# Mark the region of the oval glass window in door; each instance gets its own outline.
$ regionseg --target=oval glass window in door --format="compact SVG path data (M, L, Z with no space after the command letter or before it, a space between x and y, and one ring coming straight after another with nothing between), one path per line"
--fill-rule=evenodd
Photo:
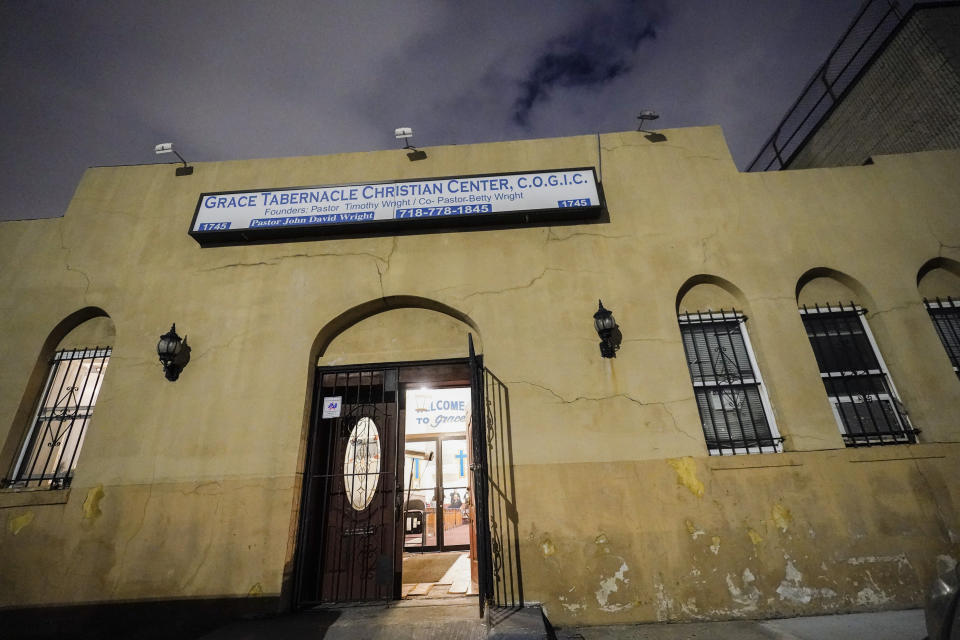
M378 484L381 465L379 431L373 420L368 417L361 417L351 431L347 445L343 471L347 499L355 510L360 511L366 508L372 500Z

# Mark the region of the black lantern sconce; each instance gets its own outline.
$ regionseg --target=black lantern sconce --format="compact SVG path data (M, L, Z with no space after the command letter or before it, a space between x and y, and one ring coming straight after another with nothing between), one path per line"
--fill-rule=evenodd
M619 350L622 339L622 335L611 311L604 308L601 300L597 311L593 316L596 330L601 340L599 345L602 357L607 358L614 358L617 350Z
M166 379L170 381L176 381L182 370L190 360L190 348L187 344L186 338L181 338L176 332L174 322L169 332L161 336L157 345L157 353L164 370Z

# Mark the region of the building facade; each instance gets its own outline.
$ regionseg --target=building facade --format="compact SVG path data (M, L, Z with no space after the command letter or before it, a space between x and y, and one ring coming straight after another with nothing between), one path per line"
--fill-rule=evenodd
M900 3L889 0L868 0L749 167L750 171L861 165L877 155L959 148L960 144L960 5L957 1Z
M918 606L938 564L960 558L960 381L957 371L960 252L960 151L879 156L871 166L739 174L717 127L430 148L415 162L402 150L314 157L198 163L192 176L177 176L171 164L88 169L63 218L0 223L0 355L0 440L6 487L0 490L2 608L225 597L280 608L326 601L403 598L401 551L470 547L492 602L540 602L555 625L768 617ZM332 233L221 236L198 217L205 198L291 192L293 186L395 185L404 181L488 179L476 193L573 168L596 176L598 201L571 200L575 216L523 214L466 227L471 209L431 226L343 227ZM157 358L157 340L173 322L185 341L178 380L168 381ZM602 357L593 323L598 299L615 314L620 340L614 358ZM421 466L433 461L438 471L420 486Z

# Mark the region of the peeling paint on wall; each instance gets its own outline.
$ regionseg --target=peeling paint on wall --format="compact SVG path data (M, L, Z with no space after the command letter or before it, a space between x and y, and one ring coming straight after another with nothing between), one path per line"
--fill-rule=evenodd
M709 548L711 552L715 555L719 554L720 544L721 540L719 536L712 536L712 543Z
M257 597L263 595L263 590L262 586L260 582L255 582L250 588L248 592L248 596L253 597Z
M581 602L567 602L567 597L559 594L558 599L561 603L561 605L564 609L573 613L586 608L585 604ZM576 587L571 587L568 591L569 594L575 591Z
M913 568L905 554L902 553L897 555L877 556L869 556L851 557L846 560L847 563L853 565L884 563L896 563L899 571L906 567Z
M657 582L655 585L656 609L657 621L662 622L670 619L671 610L674 606L673 600L666 595L664 586L661 582Z
M750 539L752 544L755 546L764 540L762 536L752 528L747 528L747 534Z
M99 506L100 502L105 494L102 485L98 485L88 490L87 494L82 506L84 517L87 520L94 520L103 514Z
M541 552L544 557L548 557L554 555L557 550L555 546L550 539L542 539L540 546Z
M865 576L870 585L865 587L858 592L856 601L858 605L867 606L878 606L890 601L893 598L887 594L884 590L877 585L869 571L865 571Z
M705 535L705 532L701 529L697 529L694 524L691 520L687 519L685 523L686 528L692 539L695 540L700 536Z
M757 607L761 595L754 583L755 577L748 568L744 570L742 577L743 588L738 587L735 582L733 574L727 574L726 579L727 587L734 602L742 606L742 612L756 611Z
M686 457L682 458L667 459L668 464L673 467L677 474L677 482L686 488L697 497L703 497L705 490L705 486L699 479L696 474L696 466L692 457Z
M11 516L8 520L8 529L13 535L17 535L20 531L31 523L34 518L34 513L29 511L17 516Z
M802 575L793 564L788 555L786 559L785 576L776 590L781 600L787 601L797 604L808 604L814 597L825 598L832 598L837 596L836 592L828 588L815 588L802 586Z
M601 532L600 534L595 537L594 543L599 546L602 545L606 545L610 543L605 533Z
M777 503L772 510L772 519L776 526L781 529L782 532L786 532L793 518L790 510L785 507L780 503Z
M629 609L633 607L633 603L623 604L608 604L608 599L611 594L617 592L619 588L618 583L622 582L625 585L629 583L629 579L624 577L629 568L624 560L619 569L610 577L601 580L599 588L596 592L596 598L601 610L609 612L619 611Z

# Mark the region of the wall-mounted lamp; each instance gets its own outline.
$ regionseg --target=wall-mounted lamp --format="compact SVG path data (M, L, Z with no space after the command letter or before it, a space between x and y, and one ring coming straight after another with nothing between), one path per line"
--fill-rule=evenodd
M611 311L603 307L602 301L599 301L599 307L593 316L594 320L595 328L601 340L599 345L602 357L607 358L612 358L616 357L615 352L619 350L622 339L622 335Z
M193 174L194 168L188 165L186 160L175 150L172 143L160 143L155 146L155 154L160 155L170 153L174 153L184 165L176 168L175 175L178 176L185 176Z
M176 332L174 322L169 332L161 336L157 345L157 353L164 370L166 379L170 381L177 380L182 370L190 360L190 348L187 344L186 338L181 338Z

